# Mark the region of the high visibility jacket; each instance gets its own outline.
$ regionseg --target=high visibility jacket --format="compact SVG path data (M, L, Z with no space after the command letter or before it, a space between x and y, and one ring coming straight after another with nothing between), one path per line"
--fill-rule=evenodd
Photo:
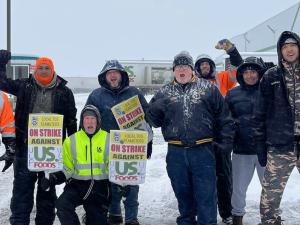
M237 83L236 77L236 73L237 67L233 66L229 66L231 67L227 70L223 72L217 73L215 73L214 78L214 79L212 78L206 79L212 82L218 88L224 98L227 93L227 91L233 88ZM198 77L198 75L194 75L197 77Z
M207 79L209 80L215 84L221 93L224 98L227 93L227 91L234 87L237 83L236 76L236 67L230 66L232 67L227 70L223 72L217 73L216 72L215 79Z
M0 131L2 135L2 137L15 137L15 123L13 111L10 104L9 100L6 94L0 91Z
M109 148L109 135L104 131L100 130L90 139L85 132L81 128L81 130L72 135L65 140L63 144L63 164L64 166L63 171L68 181L71 177L78 180L101 180L108 179Z

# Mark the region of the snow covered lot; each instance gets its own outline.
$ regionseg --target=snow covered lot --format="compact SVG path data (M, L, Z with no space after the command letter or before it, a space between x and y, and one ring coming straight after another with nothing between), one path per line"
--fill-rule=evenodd
M176 224L176 217L178 216L177 201L172 190L169 179L166 172L166 168L165 160L167 149L167 145L164 141L160 129L154 129L154 142L152 158L147 163L147 172L146 183L140 185L139 202L140 202L139 211L139 220L142 225L172 225ZM281 208L283 209L282 218L285 220L284 225L300 225L300 176L295 168L288 182L283 198ZM12 189L13 175L13 170L11 166L5 173L0 173L0 225L9 225L10 208L9 207ZM250 186L249 187L247 195L247 205L246 209L247 213L244 218L244 225L254 225L260 222L259 213L259 200L261 189L257 176L255 175ZM88 94L75 94L75 100L79 115L86 101ZM64 184L57 187L57 193L59 196L62 192ZM35 209L34 207L31 217L31 224L34 224ZM80 206L77 213L81 216L84 212ZM2 144L0 151L1 156L4 152L4 147ZM58 219L56 218L54 225L60 224ZM0 170L5 165L2 161L0 164ZM218 218L218 224L223 224L220 218ZM148 101L153 96L147 96Z

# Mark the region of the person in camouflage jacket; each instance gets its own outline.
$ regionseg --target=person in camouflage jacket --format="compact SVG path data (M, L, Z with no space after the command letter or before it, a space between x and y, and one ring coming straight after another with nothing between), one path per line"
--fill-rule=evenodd
M260 83L257 100L254 106L253 117L253 126L252 130L255 147L261 166L266 166L263 183L263 188L261 196L260 209L262 225L281 224L281 218L278 214L280 204L285 186L291 173L295 166L300 171L299 151L300 131L300 79L299 48L300 39L298 35L289 31L284 31L279 38L277 43L278 61L278 66L272 68L267 71L263 77Z

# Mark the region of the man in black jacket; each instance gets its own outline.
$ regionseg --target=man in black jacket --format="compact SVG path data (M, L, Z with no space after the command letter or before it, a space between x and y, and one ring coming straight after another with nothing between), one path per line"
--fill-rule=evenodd
M299 155L300 127L300 72L299 55L300 39L298 35L289 31L284 31L280 36L277 43L278 65L268 70L264 75L259 85L257 102L255 102L253 114L253 136L255 143L257 153L261 166L266 166L261 197L260 208L261 220L263 225L277 225L281 224L281 218L278 214L280 204L285 186L290 175L295 166L299 169L300 167Z
M221 94L215 85L211 82L207 80L193 76L194 65L192 58L187 51L183 51L174 57L173 65L173 69L175 76L174 81L162 87L154 96L150 102L150 108L145 117L153 127L161 127L163 136L168 145L168 153L166 158L167 170L178 204L180 215L177 219L177 224L181 225L186 224L206 224L217 225L216 186L215 161L215 152L212 143L213 139L220 144L219 151L224 154L230 154L232 146L235 127L228 108ZM194 219L196 214L198 222Z
M38 59L36 63L35 74L28 78L13 80L6 77L6 64L11 58L11 53L5 50L0 50L0 90L4 91L17 97L15 117L16 129L16 140L17 144L16 157L14 163L14 176L13 195L11 201L11 210L12 214L10 218L10 223L14 225L28 225L30 222L30 214L32 210L34 202L33 198L36 180L38 180L36 202L36 213L35 224L40 225L52 225L55 218L55 209L54 202L57 198L55 188L51 189L47 192L41 189L41 180L44 176L44 172L32 172L27 169L28 153L28 119L30 113L55 113L63 115L63 139L65 139L67 132L69 136L77 131L77 125L75 101L72 91L66 85L66 81L55 73L53 63L51 59L44 57Z
M259 179L262 185L265 167L260 166L254 147L251 142L253 142L251 133L252 127L253 106L257 96L258 91L259 81L263 75L267 68L261 58L253 57L249 57L237 68L237 80L240 85L228 91L225 97L225 100L238 126L238 130L236 134L233 150L232 159L233 185L233 192L231 201L233 218L233 225L242 225L243 216L246 214L245 208L246 204L246 192L254 174L254 170L256 169ZM273 63L265 63L272 67Z

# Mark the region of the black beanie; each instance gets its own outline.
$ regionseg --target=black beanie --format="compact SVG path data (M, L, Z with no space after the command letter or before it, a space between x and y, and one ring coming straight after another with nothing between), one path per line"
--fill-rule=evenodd
M191 55L188 54L190 53L186 51L182 51L174 57L173 66L173 70L174 72L174 67L178 65L188 65L190 66L192 70L194 70L194 66L193 59Z
M289 34L286 34L285 36L284 34L280 41L280 48L281 48L286 44L296 44L298 43L296 39L295 39L293 35Z

